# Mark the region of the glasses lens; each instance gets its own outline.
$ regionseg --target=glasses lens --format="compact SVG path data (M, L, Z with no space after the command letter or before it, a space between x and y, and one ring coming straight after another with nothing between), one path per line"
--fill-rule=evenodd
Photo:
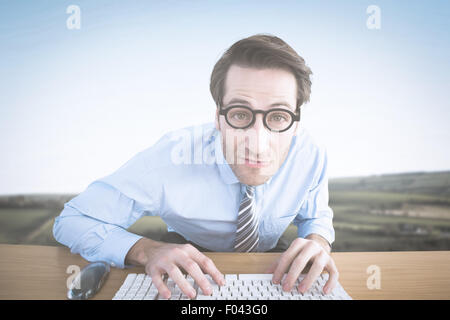
M249 125L252 121L253 115L251 111L245 108L239 107L231 107L229 111L227 113L227 119L230 124L235 127L242 128L243 128Z
M290 113L284 111L278 110L274 110L276 111L269 112L266 117L266 121L267 125L271 130L278 131L284 130L290 126L293 120L293 119Z

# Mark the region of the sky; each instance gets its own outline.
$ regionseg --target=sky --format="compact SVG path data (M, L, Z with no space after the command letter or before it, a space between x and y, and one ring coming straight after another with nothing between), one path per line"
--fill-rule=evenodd
M446 1L77 1L35 1L0 1L0 194L37 193L79 193L95 180L112 173L139 152L151 146L164 134L170 131L214 120L215 106L209 90L210 75L216 61L234 42L257 33L269 33L282 38L302 56L313 71L311 101L302 107L301 125L328 151L329 178L420 171L450 170L449 90L450 86L450 3ZM80 9L79 29L70 28L74 12L66 10L74 4ZM367 10L372 4L378 7L379 17ZM378 22L378 28L368 28Z

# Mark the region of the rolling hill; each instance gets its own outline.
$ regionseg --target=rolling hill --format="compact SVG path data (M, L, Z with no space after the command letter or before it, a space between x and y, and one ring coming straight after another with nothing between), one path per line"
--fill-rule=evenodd
M330 206L334 213L334 225L337 239L333 245L333 251L379 251L402 250L450 250L450 170L441 172L418 172L329 179ZM53 239L52 232L53 220L61 211L65 203L77 195L75 194L24 194L16 195L0 196L0 242L53 245L60 245ZM158 240L165 231L166 226L159 217L143 217L128 230ZM292 240L296 235L296 227L290 226L284 234Z

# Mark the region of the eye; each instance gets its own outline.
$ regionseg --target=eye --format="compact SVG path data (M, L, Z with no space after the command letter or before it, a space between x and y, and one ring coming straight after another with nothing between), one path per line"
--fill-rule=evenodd
M231 120L238 121L248 121L253 116L247 110L237 109L238 110L233 110L233 111L229 113L229 117Z
M243 112L237 112L233 114L233 118L237 119L238 120L245 120L247 118L247 114Z
M286 115L282 113L275 113L270 115L270 121L278 122L282 122L287 121L289 120L287 115Z

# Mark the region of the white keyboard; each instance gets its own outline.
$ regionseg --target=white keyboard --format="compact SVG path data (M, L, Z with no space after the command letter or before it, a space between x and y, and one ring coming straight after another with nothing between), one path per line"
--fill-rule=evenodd
M304 278L304 274L300 276L290 292L283 291L281 284L272 284L272 274L225 274L226 285L222 286L217 285L208 274L206 276L210 282L213 289L212 295L204 295L202 291L191 276L187 274L186 278L194 288L197 294L194 300L350 300L352 299L345 291L342 286L338 283L334 289L329 294L325 295L322 290L324 285L328 279L328 273L323 273L315 282L309 290L303 294L297 290L298 283ZM124 282L113 298L113 300L167 300L158 294L158 291L152 282L152 278L145 274L137 274L133 273L128 275ZM181 291L172 279L166 277L165 282L171 292L171 296L168 300L192 300Z

